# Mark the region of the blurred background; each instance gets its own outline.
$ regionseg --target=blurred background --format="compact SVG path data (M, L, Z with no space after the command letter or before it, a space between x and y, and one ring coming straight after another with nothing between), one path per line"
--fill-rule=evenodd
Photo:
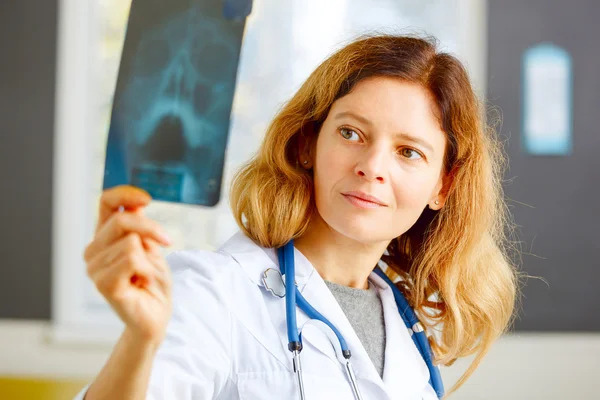
M506 146L510 164L505 176L505 192L518 227L516 238L522 255L514 260L523 272L536 278L526 279L515 325L495 346L474 375L452 398L459 399L600 399L594 380L600 373L600 234L600 215L594 207L600 195L600 130L596 121L600 106L600 53L598 49L600 3L592 0L328 0L255 0L246 28L233 107L223 186L227 188L233 171L255 151L270 119L325 56L360 34L376 32L429 34L438 37L441 48L458 56L467 67L476 90L487 106L490 124L502 120L495 126ZM0 257L0 399L69 399L98 373L122 327L86 278L82 254L93 233L98 198L101 191L105 149L113 95L131 0L2 0L0 4ZM164 225L178 248L216 248L236 229L224 195L218 206L210 209L155 202L147 213ZM472 359L465 359L441 370L449 389Z

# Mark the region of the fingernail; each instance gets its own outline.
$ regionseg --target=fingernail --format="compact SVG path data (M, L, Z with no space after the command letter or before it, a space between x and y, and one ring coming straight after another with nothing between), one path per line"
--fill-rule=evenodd
M172 241L170 237L165 233L162 233L160 234L162 242L166 244L167 245L171 245L172 243Z

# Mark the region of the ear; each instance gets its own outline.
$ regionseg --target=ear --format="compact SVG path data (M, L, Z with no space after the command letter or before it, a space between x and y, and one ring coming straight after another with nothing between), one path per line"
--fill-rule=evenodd
M313 159L315 151L315 135L313 131L312 127L308 127L301 131L297 135L297 163L307 170L313 167Z
M450 172L446 173L442 172L438 181L436 185L432 196L428 203L429 208L433 210L440 210L444 205L446 201L451 188L453 184L456 171L456 168L453 168Z

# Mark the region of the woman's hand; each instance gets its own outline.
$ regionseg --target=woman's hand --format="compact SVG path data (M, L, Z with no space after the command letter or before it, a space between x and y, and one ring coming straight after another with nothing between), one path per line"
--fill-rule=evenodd
M160 246L167 246L171 243L159 224L143 215L143 210L152 200L147 192L132 186L120 186L105 190L101 196L98 222L94 238L85 250L84 257L87 264L87 272L97 288L126 325L126 331L131 336L146 343L151 343L157 346L162 342L171 313L171 280L169 267L160 252Z

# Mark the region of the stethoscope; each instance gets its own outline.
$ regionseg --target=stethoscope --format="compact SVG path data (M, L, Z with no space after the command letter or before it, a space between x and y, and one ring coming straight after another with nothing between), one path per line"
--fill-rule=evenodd
M297 329L296 307L300 308L311 320L319 321L330 328L334 335L327 335L330 339L334 348L338 351L338 347L335 338L339 343L339 349L341 353L340 361L344 363L346 373L356 400L363 400L351 364L351 353L344 338L337 328L326 318L311 306L304 298L295 284L295 273L294 246L293 240L277 250L280 269L277 273L282 280L285 287L280 288L279 293L268 285L268 277L266 271L263 279L268 290L281 297L285 297L288 344L288 348L293 355L293 370L296 375L300 399L305 400L303 377L300 355L302 348L302 332ZM378 266L374 271L391 287L398 310L407 327L416 346L424 360L430 372L430 383L439 398L444 396L444 388L439 369L433 364L432 351L427 337L421 324L402 293Z

